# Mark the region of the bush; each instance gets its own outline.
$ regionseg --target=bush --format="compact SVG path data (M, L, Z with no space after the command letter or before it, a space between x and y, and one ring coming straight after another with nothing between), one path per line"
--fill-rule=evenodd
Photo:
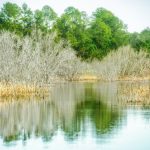
M149 58L147 53L143 51L142 50L138 52L134 51L135 50L128 46L124 47L119 48L117 51L110 52L101 62L94 62L93 64L94 68L101 78L107 80L117 80L124 77L144 77L150 75L150 58Z
M74 67L74 65L78 66L79 60L77 60L75 53L70 47L68 44L63 41L58 42L60 43L55 43L54 41L55 37L55 33L53 33L49 35L43 36L39 33L38 38L34 38L37 37L33 32L31 37L27 36L23 38L22 39L15 35L15 34L7 32L2 32L0 35L0 69L1 67L0 76L0 81L9 82L14 82L37 83L50 83L52 78L50 77L62 76L60 77L70 78L76 73L77 67Z

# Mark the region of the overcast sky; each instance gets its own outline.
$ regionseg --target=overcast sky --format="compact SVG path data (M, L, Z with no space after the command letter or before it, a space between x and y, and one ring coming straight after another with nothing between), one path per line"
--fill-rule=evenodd
M126 24L127 24L128 28L129 31L132 32L136 31L139 32L145 28L148 27L150 27L150 0L0 0L0 6L4 5L2 4L9 1L10 2L16 3L21 6L23 3L27 3L29 7L33 10L42 8L42 6L47 5L51 6L59 15L63 13L64 9L68 7L69 6L73 6L77 8L82 11L86 11L89 15L99 7L103 7L109 10L115 14L118 17Z

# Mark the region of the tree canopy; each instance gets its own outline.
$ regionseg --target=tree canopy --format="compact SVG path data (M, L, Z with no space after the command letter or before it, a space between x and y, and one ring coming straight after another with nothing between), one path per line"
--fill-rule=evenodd
M141 33L136 33L136 32L132 34L130 38L130 42L132 47L139 51L141 49L142 49L150 53L150 28L148 28L144 29Z
M63 39L69 42L76 52L78 56L84 59L92 59L96 58L101 59L111 51L116 49L121 46L129 44L137 50L144 49L150 53L150 28L145 29L140 33L129 33L127 30L127 26L117 17L113 13L108 10L104 8L98 8L93 12L91 16L89 16L84 12L77 9L73 7L69 7L65 9L63 14L59 18L56 13L50 6L46 5L40 10L33 11L24 3L21 8L17 4L6 2L3 6L0 11L0 30L7 30L13 32L21 36L31 35L34 30L38 35L38 31L42 32L43 35L48 34L51 32L56 32L56 42Z

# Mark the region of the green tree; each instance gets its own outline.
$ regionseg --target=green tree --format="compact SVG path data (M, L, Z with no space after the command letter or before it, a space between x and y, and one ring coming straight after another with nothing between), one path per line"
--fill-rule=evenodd
M22 30L23 35L30 35L34 27L34 17L33 13L29 7L28 8L27 4L24 3L22 6L21 13L21 18L20 19L22 28L23 32Z
M131 34L130 38L130 42L131 46L137 50L138 51L141 49L143 49L149 53L150 53L150 28L148 28L144 29L141 33L137 33L137 32Z
M51 7L47 5L45 5L42 9L43 16L44 18L44 22L43 22L46 27L48 28L52 28L54 22L56 21L57 15Z
M109 49L111 36L111 30L105 23L100 20L96 20L92 22L89 31L90 32L92 36L92 40L96 47L97 54L97 58L102 58L102 56L106 54L108 49Z
M135 32L131 34L130 33L130 38L129 42L130 40L130 45L138 51L140 50L141 46L140 34L136 32Z
M20 30L21 26L19 21L20 19L21 13L21 9L18 5L13 3L8 2L4 4L0 12L0 29L5 29L11 31L15 31L16 33L20 32Z
M56 30L59 38L63 38L69 41L74 49L76 50L78 55L85 55L85 51L84 46L85 46L87 42L85 41L89 41L88 34L86 31L87 21L87 17L85 12L81 12L77 9L73 7L68 7L65 11L60 18L58 18L54 27L54 30Z
M42 10L36 10L34 15L36 28L38 30L40 29L43 33L47 33L47 32L51 31L51 29L57 17L57 15L52 8L46 5L46 6L43 7Z
M103 8L100 8L96 10L93 14L91 19L88 18L86 14L73 7L68 7L60 18L58 18L54 27L58 34L58 37L63 38L69 41L74 49L77 51L78 56L80 56L85 59L89 58L91 59L95 58L95 57L100 59L101 58L105 56L109 51L113 49L117 49L120 46L127 44L128 40L128 35L126 31L126 27L122 22L121 20L120 20L109 11Z
M99 8L93 13L93 17L92 15L94 21L97 21L98 20L104 23L109 27L111 32L110 47L111 49L115 49L124 44L127 44L127 40L128 40L127 36L128 36L126 29L127 28L126 25L124 25L122 21L111 12L107 10L104 8Z
M34 14L34 15L35 22L36 30L41 29L39 30L44 30L44 28L45 28L43 24L44 20L42 11L38 10L36 10Z
M148 28L144 29L140 34L141 46L142 49L144 49L150 53L150 28Z

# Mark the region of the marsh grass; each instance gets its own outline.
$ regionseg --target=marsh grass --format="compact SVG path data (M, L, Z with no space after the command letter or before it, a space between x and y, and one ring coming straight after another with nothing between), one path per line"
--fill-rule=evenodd
M124 86L119 86L118 89L117 94L118 92L118 99L119 99L118 103L123 103L125 105L140 105L144 106L145 105L149 105L150 103L150 84L148 83L143 83L143 81L138 81L140 82L130 82L132 83L127 82L127 84L121 84Z
M0 84L0 97L3 98L9 99L10 98L16 98L16 99L20 98L25 99L29 98L33 96L37 97L42 98L46 97L50 95L50 87L39 86L35 85L31 85L15 84L17 85L13 84Z

